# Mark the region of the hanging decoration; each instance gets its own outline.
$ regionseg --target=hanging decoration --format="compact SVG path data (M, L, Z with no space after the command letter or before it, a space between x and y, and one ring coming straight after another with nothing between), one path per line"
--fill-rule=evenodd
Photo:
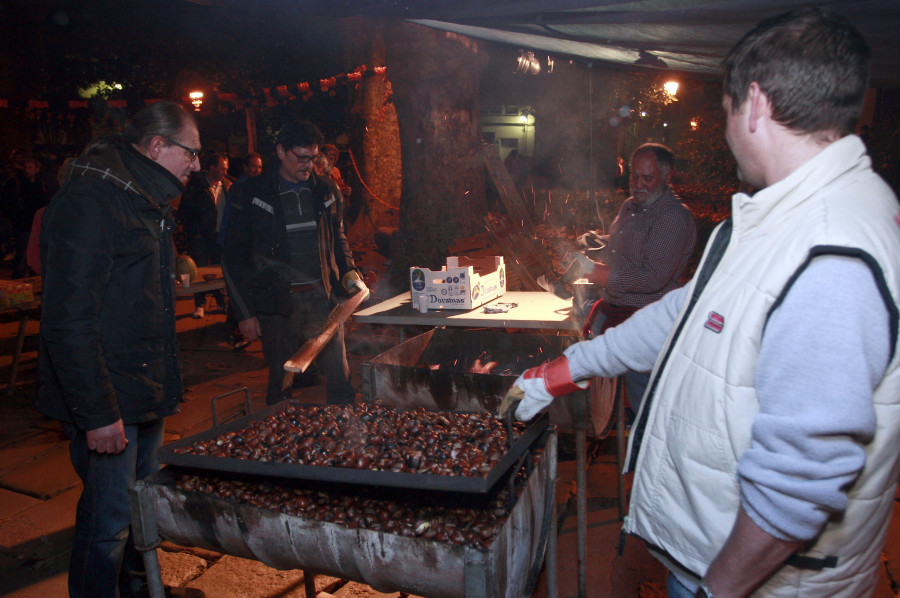
M300 82L291 85L285 84L259 89L250 89L243 93L231 91L227 92L215 92L211 94L221 103L229 104L236 110L242 110L249 106L257 106L261 99L264 106L271 108L280 104L299 100L308 101L318 92L334 97L339 85L351 85L356 89L365 76L385 76L387 68L383 66L369 67L362 64L351 72L336 74L330 77L319 79L318 83ZM127 108L130 101L123 99L113 99L71 100L58 104L45 100L35 99L19 102L5 98L0 98L0 109L17 108L22 109L31 114L40 114L45 112L62 113L89 109L92 105L96 106L104 104L109 108ZM142 103L149 105L162 100L162 98L145 98ZM192 104L200 98L189 98ZM299 95L292 93L295 88Z

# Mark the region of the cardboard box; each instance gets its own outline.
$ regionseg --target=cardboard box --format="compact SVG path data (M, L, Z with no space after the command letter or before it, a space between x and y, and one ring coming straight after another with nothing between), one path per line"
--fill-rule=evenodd
M437 272L421 267L410 267L411 298L412 306L416 309L473 309L506 293L506 276L503 256L489 256L484 258L447 257L447 265Z

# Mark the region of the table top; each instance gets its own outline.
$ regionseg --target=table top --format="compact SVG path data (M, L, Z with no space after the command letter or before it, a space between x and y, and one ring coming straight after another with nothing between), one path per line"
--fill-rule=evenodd
M564 300L550 293L544 292L518 292L512 291L471 310L439 309L421 313L411 305L410 293L406 292L375 305L353 313L353 320L363 323L409 325L474 327L493 328L521 328L534 329L575 330L577 327L572 318L572 300ZM485 307L516 303L507 313L485 313Z
M177 283L176 292L176 297L180 298L191 297L195 294L225 288L225 283L221 266L210 266L206 267L197 267L197 280L191 282L190 287L184 287ZM203 280L205 275L211 275L215 277L209 281Z
M0 315L13 314L18 316L24 313L34 311L41 307L41 298L42 280L40 276L35 276L18 279L10 280L5 280L1 281L8 284L30 283L32 287L33 301L25 302L9 306L0 307Z

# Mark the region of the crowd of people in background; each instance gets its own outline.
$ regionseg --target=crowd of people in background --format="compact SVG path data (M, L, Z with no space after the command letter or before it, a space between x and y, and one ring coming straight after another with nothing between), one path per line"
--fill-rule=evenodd
M35 235L39 232L40 219L35 217L65 183L67 164L79 155L84 148L68 144L54 147L35 144L29 151L14 147L3 162L0 171L0 261L8 262L7 267L13 270L12 277L17 279L41 274ZM217 195L215 235L199 234L195 228L209 223L197 221L206 215L204 205L197 206L196 198L189 199L189 210L178 210L181 201L176 200L175 205L179 213L175 238L178 254L189 255L199 266L203 263L219 264L218 256L225 235L221 224L227 217L227 196L231 185L262 174L264 162L263 155L255 151L249 151L239 154L206 149L198 156L202 170L189 179L185 189L188 196L197 191L208 189ZM319 176L330 176L347 201L353 189L345 182L338 165L342 153L337 145L331 143L323 145L314 165ZM29 239L34 248L28 252ZM219 202L219 187L223 193ZM207 177L212 177L206 186Z
M9 261L12 272L12 278L19 279L39 274L36 256L33 252L29 260L28 249L36 214L46 206L55 191L59 189L58 173L63 171L62 164L66 158L62 153L28 153L19 148L14 148L10 153L0 175L0 255L4 262Z

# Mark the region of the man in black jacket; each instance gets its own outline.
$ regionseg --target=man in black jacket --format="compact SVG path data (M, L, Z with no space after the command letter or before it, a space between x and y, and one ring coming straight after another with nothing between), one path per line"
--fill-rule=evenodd
M290 396L290 388L283 394L284 364L304 342L318 331L335 303L351 294L368 291L357 270L344 231L344 199L330 177L319 177L312 171L324 137L315 125L305 122L291 122L279 134L276 149L279 167L232 187L223 250L223 268L232 304L238 313L240 331L248 341L262 340L263 350L269 369L267 401L270 405ZM318 363L326 378L328 403L348 403L354 400L355 392L351 384L342 328L319 354Z
M217 239L225 207L226 197L232 182L227 176L229 159L225 154L213 153L203 159L203 170L190 176L175 216L177 220L183 227L187 240L187 252L199 268L220 264L220 247ZM203 319L207 293L194 294L195 304L194 318ZM209 291L215 299L218 310L223 313L226 308L225 299L221 290Z
M142 560L131 541L128 485L157 471L156 449L162 444L164 417L176 412L183 395L175 326L174 243L170 201L180 194L190 172L198 170L199 134L193 118L182 106L169 102L158 102L138 112L124 133L95 141L71 167L68 181L52 200L45 213L40 240L43 284L37 410L60 421L69 438L72 463L85 486L76 513L76 528L69 573L69 596L97 598L134 595L143 582L129 573L142 570Z

